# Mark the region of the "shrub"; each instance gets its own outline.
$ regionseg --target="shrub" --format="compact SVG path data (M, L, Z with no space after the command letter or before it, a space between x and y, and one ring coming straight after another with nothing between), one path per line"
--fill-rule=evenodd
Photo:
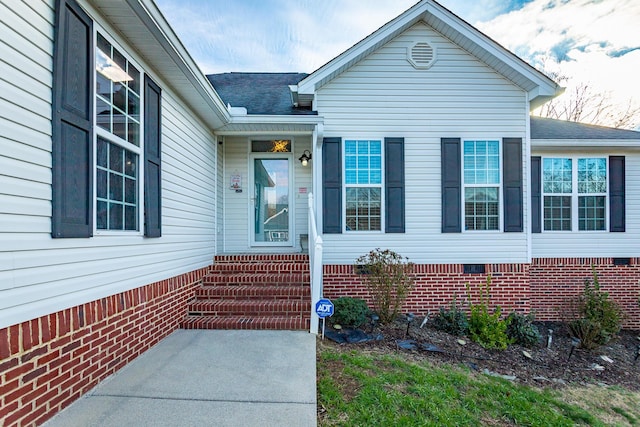
M366 302L362 299L347 297L341 297L333 301L334 307L334 314L330 319L333 324L339 324L343 326L356 328L367 322L370 311Z
M506 329L508 325L508 321L501 319L501 309L498 305L491 314L489 311L491 276L489 275L486 280L486 286L479 288L479 303L475 305L472 301L470 285L467 283L467 290L470 303L469 333L472 340L487 349L497 349L502 350L506 349L509 343L509 339L506 333Z
M527 347L533 347L539 344L541 337L540 333L537 327L531 323L536 319L533 313L525 314L518 313L514 311L507 318L508 325L506 331L507 335L512 343L515 343Z
M564 312L569 331L572 336L580 339L580 348L592 349L607 343L617 335L624 319L624 313L618 304L609 298L608 293L601 291L598 277L594 267L592 265L592 280L586 278L583 293L569 300L567 308Z
M449 308L440 307L438 315L435 318L433 322L435 328L453 335L457 335L458 336L467 334L469 325L468 322L467 314L458 307L456 303L456 299L454 298Z
M408 259L390 250L381 250L377 248L360 257L356 261L355 270L362 273L371 298L374 310L380 318L380 323L385 324L394 320L399 313L409 292L413 287L413 279L412 275L414 263L409 263Z

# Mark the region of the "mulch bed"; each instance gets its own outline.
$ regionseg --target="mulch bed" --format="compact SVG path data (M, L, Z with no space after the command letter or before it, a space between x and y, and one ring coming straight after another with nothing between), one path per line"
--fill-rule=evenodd
M505 376L515 376L515 382L540 387L562 387L568 385L583 385L587 384L616 385L635 391L640 391L640 358L636 359L640 344L640 333L636 331L622 331L617 339L595 350L587 350L575 348L570 358L571 339L565 326L560 323L536 322L543 339L536 348L527 348L512 344L505 351L487 350L465 337L458 337L435 329L428 323L420 329L421 318L417 318L411 323L407 336L407 323L401 319L390 325L375 328L373 335L382 334L383 339L355 344L336 344L325 339L326 344L343 349L355 347L365 351L387 354L400 354L418 361L425 360L438 364L447 364L464 365L475 371ZM410 340L416 342L416 348L409 350L400 347L399 341ZM440 351L425 351L422 344L431 344ZM547 348L548 329L553 330L551 347ZM461 338L466 344L458 343ZM525 356L524 352L528 353L532 358Z

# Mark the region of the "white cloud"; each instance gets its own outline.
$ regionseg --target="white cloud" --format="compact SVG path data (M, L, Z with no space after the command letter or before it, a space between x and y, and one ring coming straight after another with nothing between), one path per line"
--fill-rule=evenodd
M622 102L632 97L640 98L640 86L634 76L640 68L640 52L636 50L622 55L625 51L640 46L640 31L637 26L640 21L640 2L635 0L535 0L520 9L497 17L490 21L476 25L480 29L534 65L538 65L544 57L554 57L559 60L560 70L570 78L569 85L585 83L602 92L611 92L612 97Z

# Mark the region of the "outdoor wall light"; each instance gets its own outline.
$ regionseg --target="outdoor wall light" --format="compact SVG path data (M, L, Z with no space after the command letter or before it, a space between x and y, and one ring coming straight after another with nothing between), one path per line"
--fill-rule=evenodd
M299 159L300 163L301 161L302 166L307 166L310 159L311 161L312 157L312 156L309 150L305 150Z

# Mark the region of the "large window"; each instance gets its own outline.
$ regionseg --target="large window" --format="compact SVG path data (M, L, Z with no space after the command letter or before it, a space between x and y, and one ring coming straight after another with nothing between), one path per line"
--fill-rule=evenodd
M500 230L500 188L501 184L500 161L500 145L498 140L486 140L480 141L464 140L463 145L463 158L464 170L463 174L464 190L464 220L465 230Z
M607 159L602 156L592 158L543 158L542 165L543 214L544 231L602 231L606 229L607 217Z
M141 107L141 72L123 53L98 32L97 36L95 62L96 150L96 230L118 230L135 231L139 230L140 192L139 160L142 155L141 142L142 117L140 113Z
M344 158L346 231L382 231L382 144L380 140L345 140L344 146L345 154Z
M52 105L52 238L86 238L98 233L138 233L144 231L145 237L161 237L161 170L162 100L161 89L133 60L86 12L75 0L61 0L56 10L54 34L56 47L53 60Z

